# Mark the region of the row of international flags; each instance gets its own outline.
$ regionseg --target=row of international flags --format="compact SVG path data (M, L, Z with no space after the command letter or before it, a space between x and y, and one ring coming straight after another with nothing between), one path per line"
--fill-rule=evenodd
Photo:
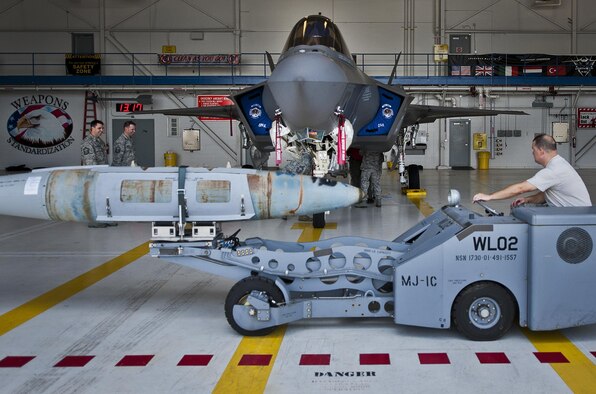
M544 76L563 76L567 75L567 66L563 65L542 66L538 65L518 66L512 66L496 65L492 66L482 65L472 65L462 66L450 65L450 75L453 76Z

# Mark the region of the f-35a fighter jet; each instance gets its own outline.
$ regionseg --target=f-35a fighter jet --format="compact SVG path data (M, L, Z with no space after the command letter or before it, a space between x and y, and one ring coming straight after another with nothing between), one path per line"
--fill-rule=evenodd
M401 86L392 84L394 77L394 71L386 84L380 83L367 75L358 68L338 28L329 18L319 15L311 15L300 20L291 31L277 64L269 56L271 73L268 80L230 95L235 105L226 106L144 111L144 113L161 113L167 115L218 116L237 119L253 145L260 152L275 152L277 164L281 161L281 155L289 154L298 157L306 150L310 152L314 162L314 174L320 176L325 175L334 164L345 164L346 150L350 145L366 150L386 152L396 143L399 151L399 166L403 181L405 145L414 140L419 124L432 122L440 118L468 116L491 116L499 114L525 115L523 111L493 110L420 105L410 104L413 99Z

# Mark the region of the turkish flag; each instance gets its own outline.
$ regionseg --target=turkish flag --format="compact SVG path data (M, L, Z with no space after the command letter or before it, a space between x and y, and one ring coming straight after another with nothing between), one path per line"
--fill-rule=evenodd
M566 66L562 65L559 65L555 66L547 66L547 75L550 76L565 76L567 73Z

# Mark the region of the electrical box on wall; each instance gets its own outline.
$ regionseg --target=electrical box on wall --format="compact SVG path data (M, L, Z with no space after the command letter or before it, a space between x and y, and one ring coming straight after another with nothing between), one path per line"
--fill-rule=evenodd
M557 143L567 143L569 140L569 124L567 123L557 122L553 122L552 125L552 135L554 139Z
M486 133L473 133L473 149L476 150L483 150L487 148L487 137Z
M449 45L450 53L457 54L471 54L471 34L450 34L449 39Z
M200 130L196 129L185 129L183 132L183 149L187 151L191 151L200 150Z

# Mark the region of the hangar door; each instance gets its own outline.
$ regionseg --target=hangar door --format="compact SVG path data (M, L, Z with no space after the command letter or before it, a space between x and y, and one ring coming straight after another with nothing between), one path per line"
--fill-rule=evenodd
M456 119L450 120L449 135L449 167L470 167L470 153L471 131L471 121L468 119Z
M154 119L113 119L112 124L112 140L110 148L110 153L117 138L119 138L123 131L123 125L128 120L133 120L136 125L136 132L132 137L135 149L136 165L144 167L155 167L155 149L154 126Z

